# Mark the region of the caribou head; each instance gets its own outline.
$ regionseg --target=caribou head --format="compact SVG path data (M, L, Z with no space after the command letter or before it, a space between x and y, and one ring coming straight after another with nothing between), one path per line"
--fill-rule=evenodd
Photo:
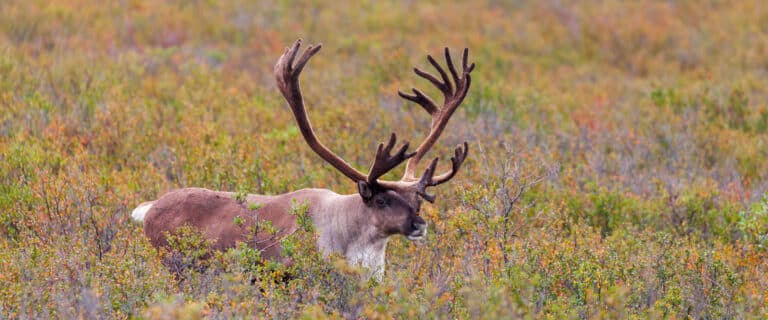
M299 83L299 76L309 60L321 49L321 45L310 46L299 56L301 40L297 40L277 61L274 70L277 86L291 109L302 135L312 150L328 163L357 184L358 194L340 195L326 189L305 189L275 196L251 195L238 200L233 193L196 188L186 188L169 192L157 200L144 203L134 210L133 218L144 222L145 233L156 247L167 245L166 235L185 224L199 229L221 249L232 247L239 241L248 241L261 250L264 257L281 259L280 236L290 236L297 228L296 217L288 212L293 202L305 202L318 234L317 245L324 254L338 253L346 257L350 264L361 264L370 269L379 277L383 274L387 239L393 235L403 235L412 240L422 240L427 234L427 223L419 214L421 201L435 202L435 196L427 192L427 188L443 184L454 177L466 158L469 149L466 142L456 148L452 157L450 170L441 174L436 174L438 158L433 159L419 176L416 171L419 162L439 138L449 120L466 96L470 85L470 74L475 65L468 63L468 49L463 50L460 72L456 69L448 49L444 53L448 72L430 56L426 57L439 76L414 68L415 73L435 85L443 93L443 102L440 106L420 90L413 88L411 93L397 92L402 98L419 104L432 118L429 134L414 152L408 152L408 142L395 149L397 137L392 133L387 142L379 144L372 164L367 174L360 172L320 142L311 126L305 107ZM282 232L276 237L245 232L246 228L258 225L259 220L269 221ZM387 181L379 178L406 161L405 172L399 181Z

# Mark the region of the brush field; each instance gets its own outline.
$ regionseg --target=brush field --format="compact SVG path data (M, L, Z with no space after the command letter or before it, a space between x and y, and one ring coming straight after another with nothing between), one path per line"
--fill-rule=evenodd
M682 319L763 318L768 312L768 6L762 1L469 1L457 4L438 1L186 1L4 0L0 2L0 319L79 318L223 319L232 318L412 318ZM191 186L241 192L275 194L308 187L330 188L340 193L356 193L356 185L321 161L305 144L272 77L272 67L286 46L299 37L325 46L301 74L310 117L322 141L362 171L370 165L377 144L393 132L416 145L427 133L430 118L420 107L399 98L395 92L416 86L439 98L435 89L412 73L412 67L431 69L424 56L469 47L471 60L477 63L470 92L431 155L442 155L442 169L453 147L467 139L471 153L456 179L435 189L438 201L421 209L430 224L428 241L418 247L400 236L389 240L387 271L382 283L361 280L360 272L336 257L321 258L313 247L313 232L300 232L286 244L297 260L290 268L261 260L258 252L243 246L203 260L208 244L192 231L181 233L170 252L154 250L129 212L140 203L175 188ZM399 178L403 167L386 177Z

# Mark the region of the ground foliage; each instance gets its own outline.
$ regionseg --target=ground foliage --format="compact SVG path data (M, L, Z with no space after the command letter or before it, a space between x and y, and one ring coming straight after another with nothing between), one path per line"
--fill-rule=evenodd
M440 1L184 1L0 0L0 318L233 318L352 317L379 318L759 318L768 314L768 198L768 7L760 1L475 1L451 4ZM415 142L424 136L429 120L421 109L396 97L396 90L418 86L437 93L411 73L411 66L428 67L424 53L440 54L443 45L458 50L466 45L477 65L469 95L434 152L443 155L466 138L471 153L458 178L436 190L438 202L422 209L430 222L430 240L419 247L397 237L389 242L387 273L381 284L360 280L359 272L336 257L320 258L313 248L311 225L284 244L296 261L291 267L262 262L258 252L247 247L211 254L195 230L180 230L171 253L154 250L128 213L139 203L175 187L194 186L242 192L274 194L312 186L353 193L354 185L306 148L270 72L283 49L299 36L325 45L301 76L311 118L324 142L362 170L370 164L375 145L392 131Z

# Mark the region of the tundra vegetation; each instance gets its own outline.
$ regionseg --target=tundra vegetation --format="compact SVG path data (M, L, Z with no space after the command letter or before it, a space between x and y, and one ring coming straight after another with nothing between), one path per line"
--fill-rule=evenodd
M474 1L458 4L429 1L384 2L182 1L0 0L0 318L317 318L321 317L408 318L759 318L768 315L768 6L759 1ZM388 244L387 270L381 282L365 279L339 257L322 258L314 246L315 234L302 202L290 208L302 228L282 244L294 261L290 266L263 260L258 251L245 246L213 253L210 242L193 229L183 228L167 238L171 249L155 250L129 213L136 205L174 188L194 186L245 194L277 194L308 187L328 188L347 195L357 192L354 184L324 163L306 146L274 81L271 67L296 37L324 44L323 54L302 76L303 89L315 129L326 145L362 171L371 163L372 150L393 131L402 140L421 141L430 125L419 106L399 98L395 92L415 86L438 98L439 92L413 77L410 67L428 68L424 52L439 56L444 45L456 50L469 47L476 66L470 93L429 156L451 154L454 146L468 139L471 153L452 182L433 191L440 201L422 206L421 214L429 223L428 240L417 246L400 236ZM274 233L274 226L260 223L251 231ZM403 167L383 177L396 180Z

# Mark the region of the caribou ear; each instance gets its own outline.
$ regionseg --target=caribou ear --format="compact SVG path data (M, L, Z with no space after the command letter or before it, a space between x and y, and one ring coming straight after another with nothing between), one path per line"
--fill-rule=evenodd
M373 190L368 182L361 180L357 182L358 190L358 191L361 196L366 202L372 198L374 194Z

